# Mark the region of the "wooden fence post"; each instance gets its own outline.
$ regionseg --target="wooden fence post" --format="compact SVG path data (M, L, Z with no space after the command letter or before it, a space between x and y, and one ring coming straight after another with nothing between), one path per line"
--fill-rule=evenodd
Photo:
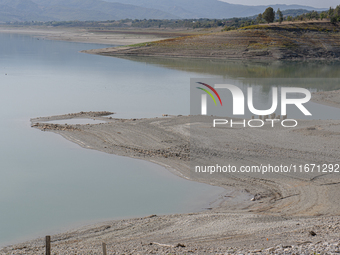
M106 243L102 242L104 243L102 243L103 255L107 255L106 247Z
M46 255L51 255L51 246L50 241L51 243L51 237L50 236L46 236Z

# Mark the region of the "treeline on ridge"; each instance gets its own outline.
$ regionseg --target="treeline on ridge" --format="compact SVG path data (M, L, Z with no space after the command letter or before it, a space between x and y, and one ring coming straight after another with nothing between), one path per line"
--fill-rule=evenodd
M335 8L330 7L329 10L321 12L313 11L308 12L307 10L300 9L280 11L280 8L275 12L271 7L267 8L264 12L251 17L223 19L191 19L171 20L145 19L141 20L137 19L133 20L131 19L100 21L57 21L39 22L35 21L27 22L8 22L7 25L27 25L31 26L76 27L93 28L101 30L106 30L112 28L125 28L129 27L142 28L190 28L194 29L199 28L213 28L220 27L225 28L222 30L231 30L251 25L276 22L291 21L303 21L328 19L333 23L340 22L340 4Z

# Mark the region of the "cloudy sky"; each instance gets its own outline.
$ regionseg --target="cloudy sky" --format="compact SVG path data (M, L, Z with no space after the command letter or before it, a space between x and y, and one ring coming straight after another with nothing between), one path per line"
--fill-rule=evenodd
M340 5L340 1L338 0L326 0L322 1L318 0L271 0L255 0L257 1L251 0L222 0L229 3L237 4L252 5L260 5L281 4L294 4L305 5L320 8L329 8L330 6L335 7L335 6Z

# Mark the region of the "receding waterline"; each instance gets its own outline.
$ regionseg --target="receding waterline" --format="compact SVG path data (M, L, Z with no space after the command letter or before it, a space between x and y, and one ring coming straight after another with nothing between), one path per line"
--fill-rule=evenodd
M98 124L107 123L107 121L100 119L82 118L75 118L71 119L66 119L58 120L44 121L40 123L58 124L75 125L80 124L78 125L91 124Z

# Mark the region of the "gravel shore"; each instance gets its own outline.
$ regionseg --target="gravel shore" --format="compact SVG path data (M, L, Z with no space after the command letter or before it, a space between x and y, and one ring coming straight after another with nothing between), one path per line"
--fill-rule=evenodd
M339 217L292 217L269 216L237 213L218 213L211 212L205 213L159 216L155 215L143 218L106 222L99 225L83 227L83 228L52 236L52 254L102 254L102 242L106 243L108 254L338 254L340 249L340 239L338 234L340 229ZM44 239L39 239L7 247L1 250L1 254L44 254ZM314 237L311 233L315 233Z

